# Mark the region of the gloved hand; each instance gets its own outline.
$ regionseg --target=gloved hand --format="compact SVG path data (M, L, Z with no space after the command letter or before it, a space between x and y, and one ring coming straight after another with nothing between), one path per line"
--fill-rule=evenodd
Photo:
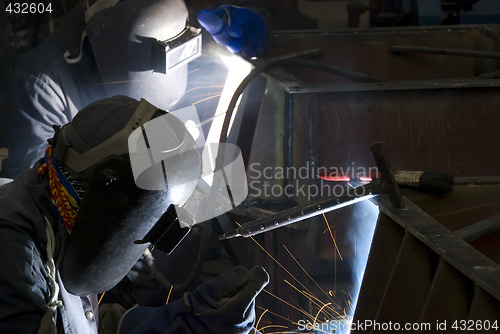
M162 274L157 271L153 255L147 249L123 279L103 296L102 303L118 303L128 309L135 305L148 306L156 306L163 305L169 293L171 283L164 278ZM171 297L181 297L172 295Z
M227 47L231 52L236 53L240 52L245 57L251 58L264 56L267 50L267 30L263 19L254 11L250 9L229 5L219 7L215 10L203 10L198 13L198 21L212 36L215 41L220 44Z
M192 314L210 330L210 333L232 333L237 334L249 333L254 324L255 318L255 298L269 281L269 277L266 271L260 266L254 266L249 272L243 266L238 266L231 273L222 275L203 284L198 287L191 293L185 294L185 300L186 304L190 305Z
M260 266L254 266L250 271L239 265L231 272L217 277L198 286L193 292L184 294L184 298L157 309L147 319L144 315L145 308L132 309L129 315L124 318L119 333L139 334L152 333L175 334L179 333L188 334L246 334L251 333L255 320L255 298L269 281L269 277L266 271ZM143 321L136 327L137 320L129 321L135 317L134 313L139 314L141 311L143 315L139 318Z

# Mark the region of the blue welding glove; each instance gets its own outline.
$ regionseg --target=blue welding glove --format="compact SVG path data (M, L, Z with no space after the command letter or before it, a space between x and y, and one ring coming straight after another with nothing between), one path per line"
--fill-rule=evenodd
M230 5L226 5L213 10L203 10L198 13L198 21L212 36L215 41L220 44L227 47L231 52L236 53L240 52L243 56L248 58L264 56L267 50L267 30L264 22L260 15L250 9Z
M173 334L181 333L186 334L247 334L252 332L255 320L255 298L269 281L269 277L266 271L260 266L254 266L250 271L239 265L231 272L217 277L200 285L192 292L185 294L183 298L159 308L136 308L127 313L121 323L119 333L140 334L150 333Z

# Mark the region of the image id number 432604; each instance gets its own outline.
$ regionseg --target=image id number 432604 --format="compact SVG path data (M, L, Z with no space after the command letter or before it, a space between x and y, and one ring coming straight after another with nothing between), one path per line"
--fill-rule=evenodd
M15 2L7 1L6 4L5 11L9 14L33 14L52 13L52 3L34 2Z
M455 320L451 326L453 330L458 331L479 331L481 332L493 330L496 331L499 329L498 320L493 321L485 320Z

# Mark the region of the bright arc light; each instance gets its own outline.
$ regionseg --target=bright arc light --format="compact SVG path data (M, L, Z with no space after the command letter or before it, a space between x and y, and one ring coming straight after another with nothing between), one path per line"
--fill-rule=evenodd
M250 73L252 66L247 61L236 55L231 55L227 56L222 56L222 61L228 68L228 74L216 110L215 115L225 114L235 91L245 77ZM212 122L206 141L207 145L214 143L218 143L219 141L224 121L224 117L215 117ZM212 185L213 177L212 173L215 168L215 163L216 155L210 154L210 162L204 165L203 175L207 175L203 178L208 185ZM227 135L230 133L238 108L239 100L232 115ZM211 168L211 170L205 170L206 168ZM208 148L206 146L204 151Z
M200 132L198 128L198 125L192 120L188 120L185 122L185 126L188 131L191 135L195 141L199 138L200 134Z

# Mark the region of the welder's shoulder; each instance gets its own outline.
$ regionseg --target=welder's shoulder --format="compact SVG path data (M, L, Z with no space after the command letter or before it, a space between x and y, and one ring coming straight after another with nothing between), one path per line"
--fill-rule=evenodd
M36 332L41 318L45 311L47 301L49 297L49 289L46 278L45 268L41 254L30 234L18 225L0 218L0 252L2 259L0 263L0 295L2 299L0 306L0 333L25 333Z
M32 231L27 231L24 227L9 221L0 219L0 255L3 259L0 262L0 272L7 271L17 271L23 275L29 276L34 283L39 279L45 281L45 272L44 257L41 253L38 241L34 240ZM1 280L6 279L0 273Z

